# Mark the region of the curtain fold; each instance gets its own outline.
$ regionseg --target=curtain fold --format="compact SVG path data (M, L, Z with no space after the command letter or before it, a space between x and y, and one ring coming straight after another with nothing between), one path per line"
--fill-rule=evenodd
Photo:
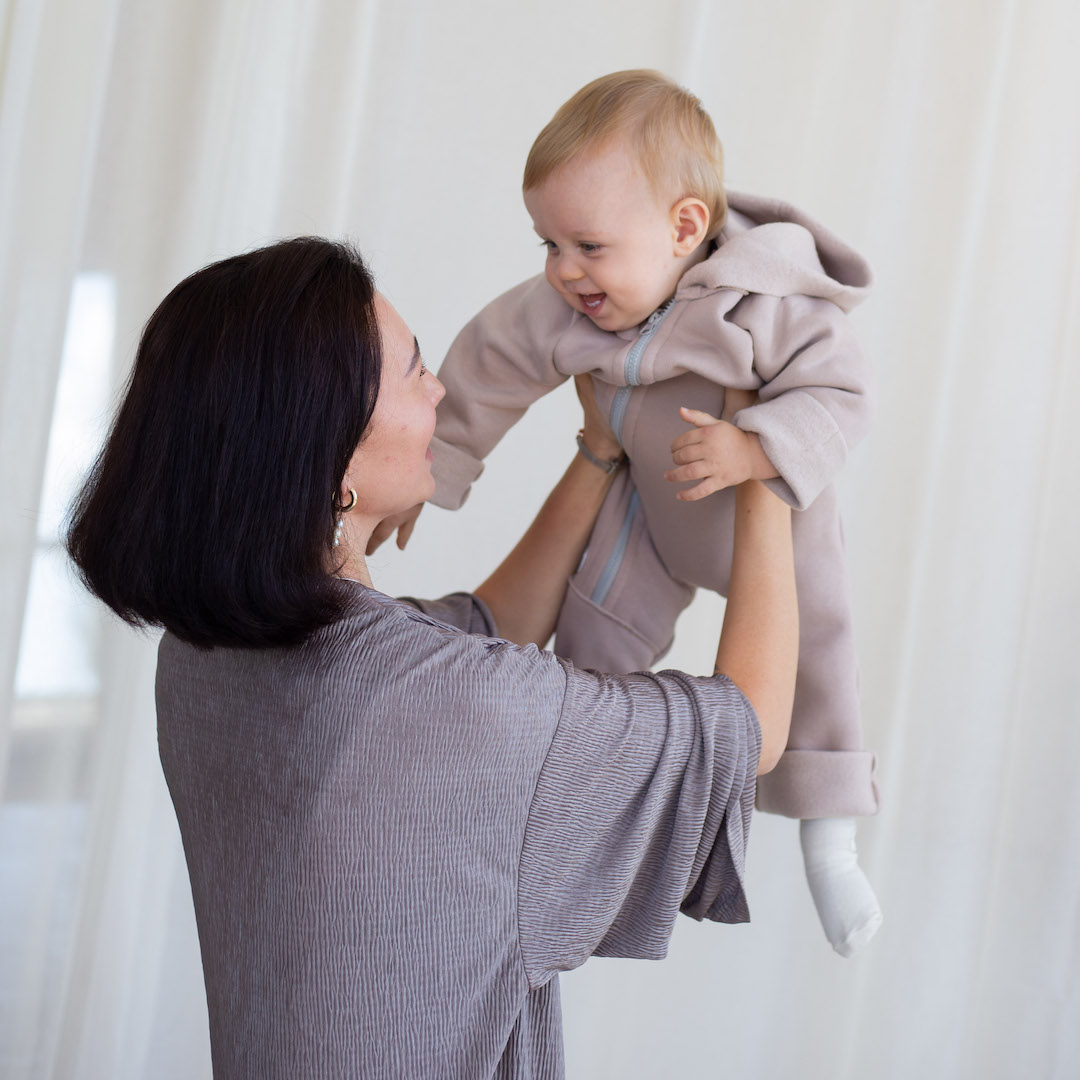
M30 554L35 542L40 491L66 316L83 237L90 185L97 163L96 150L111 56L116 0L12 2L7 12L7 40L0 105L0 354L4 357L0 386L0 487L4 492L0 528L0 679L8 712L29 577ZM8 724L0 725L0 771L6 759ZM55 93L55 80L62 71L67 94Z
M822 219L872 259L877 287L854 321L879 370L879 421L841 479L863 679L866 742L879 753L885 808L859 828L861 856L887 916L879 937L853 962L834 957L823 940L802 878L796 823L759 814L750 847L751 926L731 928L680 923L664 964L599 960L563 977L569 1077L601 1080L711 1072L810 1079L1071 1077L1080 1056L1080 787L1080 573L1073 552L1080 529L1080 369L1080 11L1071 0L889 0L883 3L689 0L511 8L486 0L457 4L271 0L8 0L0 5L0 694L0 1074L13 1080L210 1077L208 1038L191 901L178 833L156 756L152 699L155 635L136 634L82 600L59 566L55 532L64 485L51 476L50 429L72 391L64 338L79 281L106 281L111 333L103 395L115 403L144 320L172 285L203 263L287 235L318 232L355 239L435 366L461 323L496 294L542 267L519 194L523 158L534 135L568 94L603 71L655 65L690 85L719 127L731 186L786 197ZM578 414L571 392L540 401L501 443L463 511L426 510L405 555L383 548L371 564L384 591L429 596L476 585L512 544L571 455ZM723 605L700 595L684 615L667 665L709 671ZM93 676L71 678L70 638Z

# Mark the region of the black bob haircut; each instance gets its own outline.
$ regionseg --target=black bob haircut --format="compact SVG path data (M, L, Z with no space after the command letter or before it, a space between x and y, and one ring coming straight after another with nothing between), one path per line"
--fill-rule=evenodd
M372 277L359 254L347 244L303 236L208 265L185 279L161 302L144 329L126 390L106 443L71 508L65 544L86 586L124 620L135 626L162 626L192 645L262 647L298 644L342 614L345 594L331 573L332 540L339 488L352 454L368 428L379 390L381 346Z

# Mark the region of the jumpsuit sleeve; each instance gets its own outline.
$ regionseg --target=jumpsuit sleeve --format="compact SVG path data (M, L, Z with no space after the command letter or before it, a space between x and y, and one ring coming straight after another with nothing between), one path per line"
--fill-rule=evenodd
M741 411L734 421L740 429L758 434L764 451L780 475L766 484L794 509L805 510L833 479L845 462L849 451L867 432L873 413L871 367L844 312L829 300L800 295L781 297L750 295L728 317L749 332L753 341L753 368L761 383L758 389L759 404Z
M674 671L614 676L576 669L564 661L568 683L561 716L532 799L519 870L519 921L525 972L533 989L559 971L575 968L592 954L655 959L664 956L677 913L727 923L749 921L743 886L744 855L755 792L761 733L750 703L727 677L698 678Z
M436 491L431 501L447 509L457 509L464 501L472 484L482 471L484 458L532 403L562 383L568 377L556 369L554 355L558 339L576 316L572 309L560 298L541 275L519 285L491 302L464 327L452 344L438 374L447 394L439 406L435 434L431 444Z

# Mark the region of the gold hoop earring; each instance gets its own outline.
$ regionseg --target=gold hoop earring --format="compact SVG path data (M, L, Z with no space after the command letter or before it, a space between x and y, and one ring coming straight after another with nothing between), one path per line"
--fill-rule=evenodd
M350 503L340 507L334 530L333 543L333 547L339 547L344 524L343 515L352 509L356 505L357 499L357 495L354 489L349 488L350 499Z

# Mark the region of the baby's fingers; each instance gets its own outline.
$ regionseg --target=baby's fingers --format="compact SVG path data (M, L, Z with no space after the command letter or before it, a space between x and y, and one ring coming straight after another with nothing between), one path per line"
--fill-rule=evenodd
M699 441L695 443L686 445L672 451L672 458L676 465L684 465L695 461L704 460L706 456L704 445Z
M675 483L701 479L710 476L712 472L710 465L702 459L667 471L664 475L666 480Z
M384 520L377 525L370 536L365 549L365 555L369 556L374 554L381 545L393 532L393 526Z
M416 523L417 518L414 518L402 524L398 529L396 544L400 550L404 550L412 533Z
M692 428L684 432L674 439L670 445L670 449L673 454L679 450L688 447L701 443L703 439L701 429L696 428Z
M721 489L724 485L718 482L714 477L710 476L691 488L676 492L676 498L682 501L697 501Z
M719 419L703 411L680 406L680 416L685 420L695 425L695 427L702 427L718 423Z

